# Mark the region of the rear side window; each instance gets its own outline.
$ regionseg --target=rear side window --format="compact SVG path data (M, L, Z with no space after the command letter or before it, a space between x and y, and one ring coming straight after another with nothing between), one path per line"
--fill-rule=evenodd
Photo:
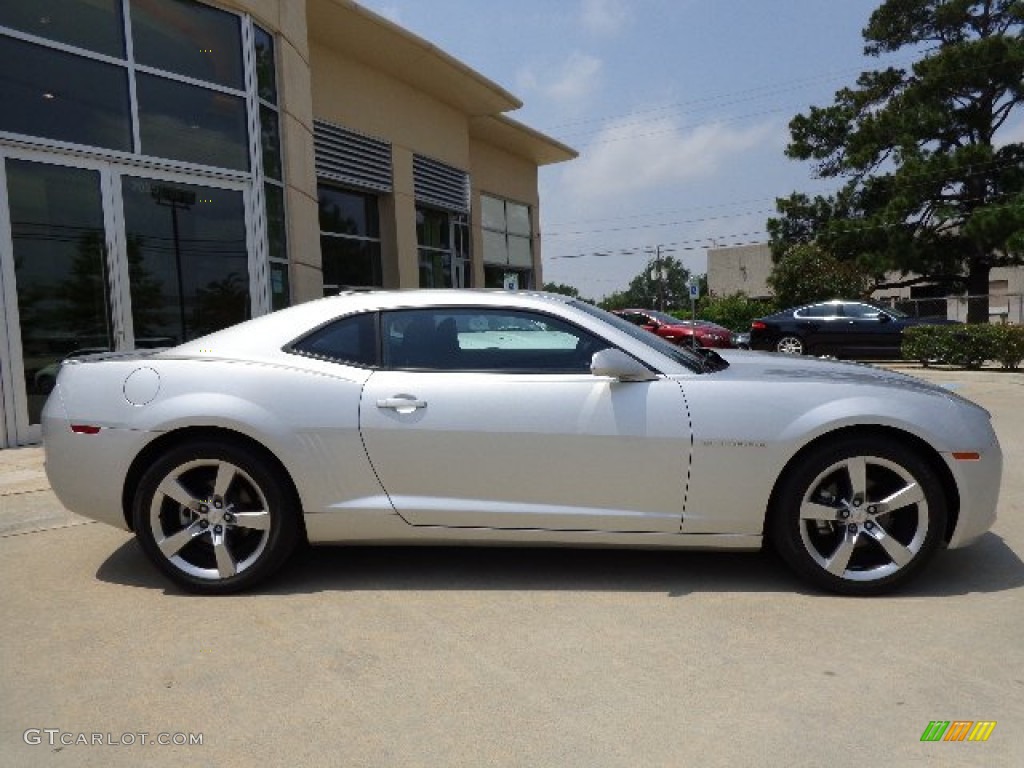
M312 332L292 345L291 351L337 362L366 367L374 367L378 365L378 354L376 313L364 313L338 319Z
M836 317L840 314L837 306L830 304L820 304L804 308L795 313L796 317L812 318L819 318Z
M842 305L846 317L874 319L878 318L881 313L880 309L869 305L857 303L850 303Z

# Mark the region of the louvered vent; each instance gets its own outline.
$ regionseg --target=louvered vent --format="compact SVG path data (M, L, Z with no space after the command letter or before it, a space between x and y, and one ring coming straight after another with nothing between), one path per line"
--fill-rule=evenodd
M469 213L470 190L468 173L437 161L414 154L413 159L414 189L416 201L451 211L463 213Z
M343 183L357 188L388 193L392 191L392 172L391 145L387 142L361 135L340 127L320 121L314 121L315 166L318 177Z

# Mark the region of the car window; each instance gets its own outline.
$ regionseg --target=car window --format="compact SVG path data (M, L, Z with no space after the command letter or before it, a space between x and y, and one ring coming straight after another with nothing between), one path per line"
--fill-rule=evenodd
M820 304L802 308L793 314L799 318L818 318L835 317L839 316L839 311L837 305L831 304Z
M876 318L881 314L881 309L870 305L859 303L847 303L842 305L844 313L847 317L867 319Z
M383 362L386 367L424 370L575 373L589 372L593 353L610 345L597 337L562 320L538 313L523 310L451 307L442 308L398 310L382 313Z
M621 312L617 314L632 324L641 326L649 323L649 319L642 314L631 312Z
M680 319L663 312L654 311L650 313L650 317L663 324L674 325L680 323Z
M607 311L587 302L579 300L571 300L570 305L574 308L591 315L683 366L695 372L700 372L708 370L704 360L696 354L681 347L677 347L659 336L637 327L615 314Z
M376 327L376 313L371 312L344 317L319 328L291 345L290 351L301 353L320 358L359 366L372 367L378 365L378 349Z

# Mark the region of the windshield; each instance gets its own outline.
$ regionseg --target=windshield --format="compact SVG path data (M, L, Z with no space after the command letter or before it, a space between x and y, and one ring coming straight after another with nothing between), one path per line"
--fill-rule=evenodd
M911 316L909 314L899 309L894 306L884 308L884 311L894 317L899 318L907 318Z
M663 312L657 311L645 311L646 314L656 319L663 324L676 325L681 323L680 319Z
M705 363L699 356L688 350L674 345L664 340L658 336L616 315L583 301L573 300L568 303L572 306L585 312L616 328L687 368L696 372L702 372L706 370Z

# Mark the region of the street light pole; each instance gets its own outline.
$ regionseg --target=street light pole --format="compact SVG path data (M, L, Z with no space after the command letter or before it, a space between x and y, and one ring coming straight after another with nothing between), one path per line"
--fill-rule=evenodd
M651 276L657 283L657 299L658 309L663 312L665 309L665 283L667 276L667 270L662 267L662 253L671 253L674 249L664 247L662 244L654 246L653 250L649 248L645 252L655 254L655 268Z
M181 343L187 342L187 330L183 270L181 258L178 216L178 210L189 211L196 201L196 194L190 190L177 188L169 185L155 185L151 191L152 196L157 205L171 208L172 218L172 233L178 293L179 315L181 330Z

